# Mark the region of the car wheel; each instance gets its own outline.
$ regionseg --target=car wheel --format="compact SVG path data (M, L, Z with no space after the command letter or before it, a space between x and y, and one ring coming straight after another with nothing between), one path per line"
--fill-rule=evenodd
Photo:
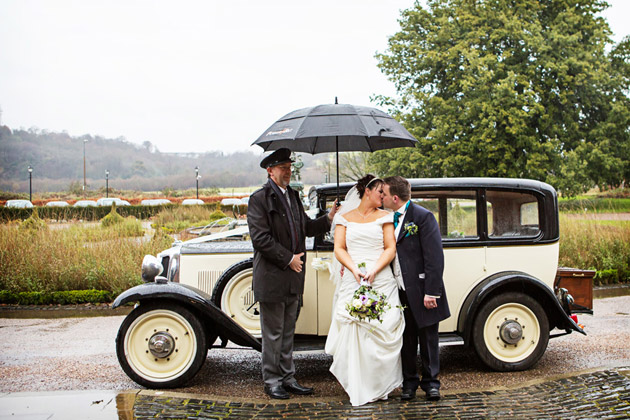
M163 305L151 304L142 304L133 310L124 320L119 330L116 340L116 348L118 360L126 374L137 383L148 388L170 388L182 386L195 376L205 361L208 350L204 331L199 320L191 311L177 304L168 303Z
M255 337L260 338L261 334L259 304L255 299L252 287L253 261L250 259L235 264L225 271L218 281L213 291L211 301L243 328Z
M473 326L473 343L477 354L486 365L492 369L499 371L515 371L527 369L537 362L543 354L547 346L549 338L549 326L546 314L540 304L530 296L520 293L512 292L498 295L492 298L483 304L477 314Z

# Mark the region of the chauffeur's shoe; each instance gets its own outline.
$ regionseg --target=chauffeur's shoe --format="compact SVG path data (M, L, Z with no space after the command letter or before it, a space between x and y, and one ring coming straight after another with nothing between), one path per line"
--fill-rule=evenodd
M277 399L289 399L289 395L282 385L278 385L272 386L265 385L264 388L265 393L272 398Z
M313 394L313 388L309 387L305 387L296 382L292 383L283 385L283 388L287 391L294 394L301 395L309 395Z
M432 401L436 401L440 400L441 396L438 388L429 388L426 392L426 396L428 400Z
M416 394L416 390L412 388L403 388L402 391L401 396L401 400L411 400L415 398Z

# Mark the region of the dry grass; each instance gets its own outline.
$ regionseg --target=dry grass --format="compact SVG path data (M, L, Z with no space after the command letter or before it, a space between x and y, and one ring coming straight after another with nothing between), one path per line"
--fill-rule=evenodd
M146 238L140 222L127 218L124 223L108 228L90 224L77 224L65 229L49 229L33 231L18 228L18 223L0 225L0 289L14 292L31 291L53 291L93 289L110 291L116 294L141 282L140 273L142 258L147 254L154 255L170 246L173 239L167 235L159 235L153 238ZM598 270L597 283L626 282L630 280L630 221L618 220L599 220L594 217L577 219L562 213L561 217L560 266ZM153 222L172 226L178 223L199 224L211 219L212 211L196 206L185 208L174 208Z
M170 246L171 238L162 236L154 238L128 237L134 229L125 223L111 228L75 226L69 229L52 229L36 231L27 231L20 229L14 224L0 226L0 270L3 274L0 278L0 289L16 292L29 291L56 291L94 289L111 291L116 294L130 287L141 283L140 270L142 259L146 254L154 254ZM140 226L140 234L145 234Z
M630 221L622 220L599 220L593 215L580 218L575 218L565 214L561 214L560 221L561 232L559 266L598 270L596 284L604 284L630 281Z

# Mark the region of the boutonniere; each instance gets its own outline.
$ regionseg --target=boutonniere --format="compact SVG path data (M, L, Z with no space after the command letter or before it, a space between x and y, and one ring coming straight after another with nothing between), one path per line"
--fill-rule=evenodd
M418 226L413 222L409 222L404 225L404 229L406 233L405 232L405 237L409 236L416 235L418 231Z

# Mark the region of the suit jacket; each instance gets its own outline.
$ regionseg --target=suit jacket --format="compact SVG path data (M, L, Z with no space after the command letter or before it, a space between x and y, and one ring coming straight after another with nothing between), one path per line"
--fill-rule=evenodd
M418 328L421 328L438 323L450 316L450 312L443 282L444 258L441 237L438 224L432 213L424 208L411 202L406 212L397 240L397 253L404 285L410 308ZM441 296L437 301L437 308L429 310L424 307L424 295ZM418 227L416 234L410 234L406 228L411 223Z
M254 250L253 273L253 289L255 297L259 302L283 302L289 297L303 294L306 265L301 273L297 273L289 268L289 264L294 255L305 251L305 238L326 232L331 227L326 214L314 220L309 218L304 211L302 204L296 191L287 188L288 193L291 200L291 213L287 211L286 201L270 183L275 182L270 179L265 185L251 195L248 205L247 220ZM293 240L289 220L292 216L297 232L297 243ZM303 258L304 263L306 259L306 253Z

